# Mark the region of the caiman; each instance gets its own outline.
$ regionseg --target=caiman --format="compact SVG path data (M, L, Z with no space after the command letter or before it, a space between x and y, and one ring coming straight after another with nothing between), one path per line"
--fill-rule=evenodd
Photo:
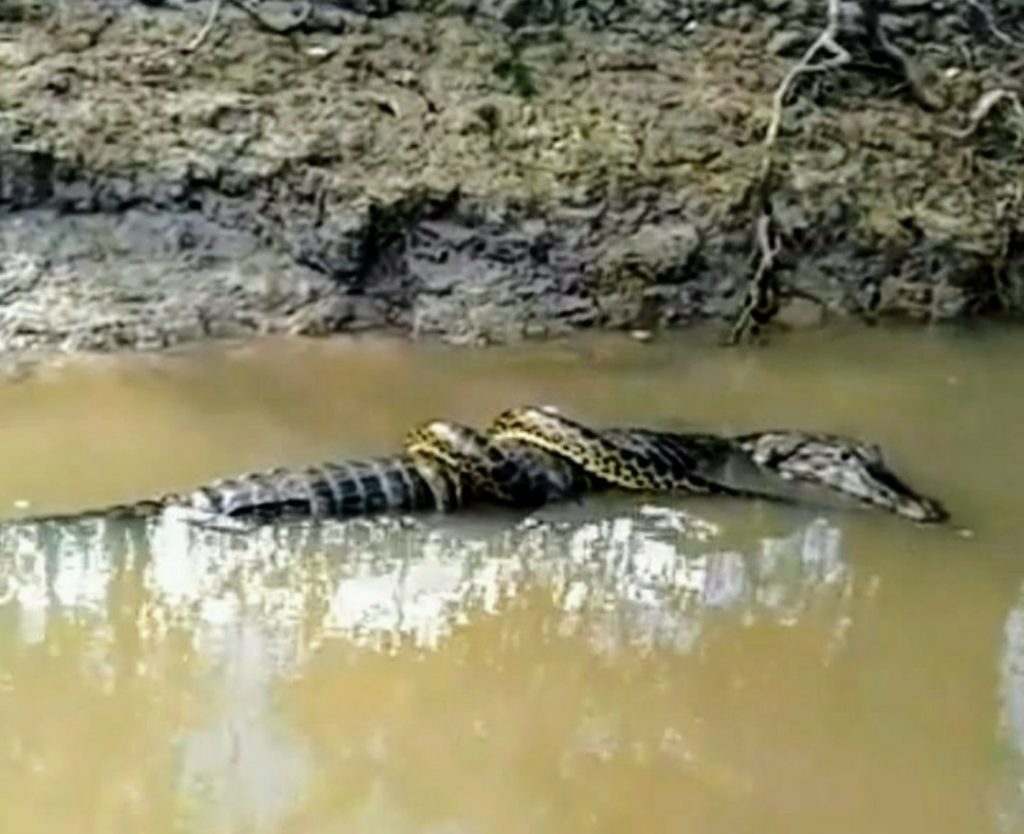
M949 516L939 501L916 493L889 468L877 446L841 436L784 430L731 435L671 432L640 428L594 429L549 408L523 407L504 411L484 433L457 423L434 421L415 428L406 438L402 455L327 464L296 470L275 469L216 481L195 490L97 510L89 514L129 517L152 515L172 506L186 508L206 515L265 520L292 515L342 517L386 511L452 511L479 503L495 503L524 509L602 489L732 496L789 501L818 501L832 496L879 508L918 522L942 522Z
M195 512L197 518L217 516L265 521L289 517L346 517L392 511L454 511L482 501L525 509L598 489L602 485L568 460L515 440L491 439L475 429L452 422L431 421L408 433L403 454L320 464L299 469L279 468L220 479L190 490L70 514L34 516L29 520L69 520L88 515L122 518L139 518L158 514L171 507Z
M948 520L949 514L939 500L920 494L900 479L885 461L878 446L840 435L786 430L773 430L733 435L670 432L639 428L593 429L546 407L524 407L506 410L492 423L488 434L494 439L529 444L563 457L585 470L592 478L617 488L636 491L726 495L796 501L822 501L842 499L885 510L920 523L936 523Z

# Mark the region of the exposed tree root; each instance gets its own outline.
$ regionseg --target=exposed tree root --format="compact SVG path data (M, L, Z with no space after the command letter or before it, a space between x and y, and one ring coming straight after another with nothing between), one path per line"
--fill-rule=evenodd
M194 52L200 48L206 40L213 28L220 13L223 0L211 0L211 6L206 20L203 26L191 40L186 44L182 46L182 51L189 53Z
M756 268L748 283L737 317L725 341L729 346L757 337L778 311L782 289L777 275L778 235L771 212L772 195L776 188L776 149L788 99L799 77L806 74L831 72L853 62L850 49L840 42L850 9L842 0L826 0L826 24L797 62L791 67L775 90L771 115L765 132L761 165L750 192L759 211L756 223L756 244L759 254ZM919 105L929 110L939 109L941 105L923 86L916 68L904 52L892 42L885 31L881 18L882 0L861 0L856 9L860 19L860 39L871 54L880 56L887 66L904 82Z
M288 24L282 25L274 24L265 18L252 6L245 0L226 0L233 6L241 10L260 28L273 34L288 36L304 30L310 21L313 10L313 0L306 0L301 12L295 20Z
M744 338L754 339L760 335L763 327L777 314L779 307L779 283L775 275L776 257L780 248L778 242L774 237L770 206L766 206L756 223L756 240L759 256L755 271L749 281L747 291L738 317L731 331L724 342L728 345L736 345Z
M314 18L314 0L306 0L299 14L288 24L277 24L264 17L249 0L211 0L210 10L202 27L192 39L181 47L182 51L189 53L194 52L202 46L217 22L225 4L229 5L240 10L260 29L275 35L288 37L301 32L309 32L319 30L338 31L338 26L329 24Z
M984 121L993 113L999 105L1004 103L1015 116L1019 125L1017 140L1018 147L1024 143L1024 106L1018 93L1004 88L996 88L983 94L972 108L967 125L964 129L956 131L950 130L946 132L958 139L966 139L973 135Z
M1010 35L1001 29L992 11L983 3L978 0L965 0L965 5L969 7L980 19L984 27L995 40L1005 46L1017 48L1024 46L1024 42Z

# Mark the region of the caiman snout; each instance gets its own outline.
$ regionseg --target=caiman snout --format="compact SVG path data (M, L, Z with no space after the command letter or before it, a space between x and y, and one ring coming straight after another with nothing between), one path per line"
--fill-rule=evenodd
M948 520L949 514L943 505L935 499L919 494L902 481L885 462L878 447L849 438L827 434L813 434L791 431L770 431L738 438L742 448L748 451L755 463L786 478L823 487L840 495L848 496L863 504L874 506L921 523L938 523Z
M906 518L923 523L940 523L949 520L949 512L938 500L917 493L901 481L887 468L876 464L866 467L866 486L864 499L871 503L893 511Z

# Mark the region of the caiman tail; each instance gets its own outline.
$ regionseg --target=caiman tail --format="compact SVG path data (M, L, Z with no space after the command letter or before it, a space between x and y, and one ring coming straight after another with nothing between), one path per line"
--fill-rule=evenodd
M244 519L265 520L287 517L344 517L390 511L440 510L447 511L459 508L464 501L463 486L455 475L428 458L410 455L394 456L323 464L295 470L273 469L217 480L188 492L168 494L134 502L68 514L26 517L18 520L45 521L68 521L90 516L129 519L152 517L170 508L183 508L204 516L225 516Z

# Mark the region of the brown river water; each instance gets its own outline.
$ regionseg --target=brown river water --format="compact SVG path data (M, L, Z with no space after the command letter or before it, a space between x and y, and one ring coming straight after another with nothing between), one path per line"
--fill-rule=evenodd
M77 509L179 488L241 470L392 451L411 423L438 416L481 424L509 404L549 403L592 423L740 430L786 426L849 433L877 441L907 481L948 504L955 526L925 528L881 513L680 497L600 497L524 515L490 512L267 527L253 533L205 529L168 517L139 534L99 520L43 529L21 524L0 530L0 831L24 834L240 832L428 834L621 832L838 834L1024 832L1024 526L1020 482L1024 453L1024 332L927 333L882 330L793 335L765 349L722 351L699 333L646 345L612 337L476 352L388 341L266 342L153 357L73 361L0 386L0 510L4 515Z

